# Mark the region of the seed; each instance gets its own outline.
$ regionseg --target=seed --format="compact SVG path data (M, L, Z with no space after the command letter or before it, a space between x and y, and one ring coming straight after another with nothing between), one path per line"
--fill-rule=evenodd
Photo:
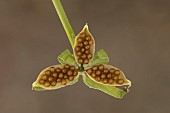
M69 79L71 81L75 78L73 76L69 76L68 80Z
M87 60L86 58L84 61L84 64L88 64L89 62L88 58Z
M122 79L120 79L118 80L117 81L118 84L123 84L124 82L124 80Z
M76 52L80 51L80 47L78 46L76 46L75 49Z
M108 73L107 78L111 78L112 76L113 75L109 74Z
M88 54L90 53L90 50L86 50L85 53Z
M63 78L64 74L63 76L63 73L60 73L59 76L59 78Z
M84 41L84 45L88 45L88 41Z
M110 73L113 74L114 74L115 70L112 68L111 70L110 68Z
M114 80L113 79L109 79L109 84L113 84L114 82Z
M103 70L104 68L104 66L103 65L99 65L99 70Z
M74 73L70 70L68 70L67 75L70 76Z
M78 44L79 43L83 42L83 38L82 37L78 37L77 40Z
M89 45L92 45L93 43L93 41L91 39L89 42Z
M105 75L106 74L110 71L109 70L105 68L104 71Z
M66 85L67 81L64 79L62 79L61 83L62 85Z
M86 50L90 48L90 45L86 45L85 48Z
M40 79L39 82L40 84L44 84L46 82L42 79Z
M85 49L83 48L82 47L81 52L85 52Z
M83 64L83 59L78 59L78 63Z
M56 68L56 72L58 73L62 71L61 70L60 68Z
M67 78L69 77L66 75L64 75L65 80Z
M74 76L77 76L78 72L75 70L73 73Z
M96 72L96 75L100 75L101 73L98 69Z
M50 86L50 82L48 81L46 81L44 85L47 87L49 87Z
M67 73L67 70L66 69L62 69L63 74L64 73Z
M87 58L86 57L86 54L84 54L80 57L83 59Z
M89 74L93 73L92 72L92 69L88 69L87 72Z
M97 76L95 75L97 74L93 73L90 75L94 78Z
M104 84L108 83L108 80L107 79L103 79L102 81Z
M65 69L69 69L71 67L67 64L65 64L64 67Z
M82 33L78 36L85 38L86 34L84 33Z
M101 81L101 79L98 75L96 78L96 81Z
M117 75L112 78L115 80L119 79L119 76Z
M51 84L53 86L55 86L57 84L56 81L52 81Z
M48 76L47 78L47 75L43 75L42 78L42 80L47 80Z
M115 72L115 75L119 75L120 73L119 69L118 71L117 69Z
M81 56L82 54L80 51L76 53L77 56Z
M54 80L54 78L50 76L48 79L50 82Z
M88 41L91 40L91 36L89 35L87 36L86 37L87 42Z
M74 66L70 66L70 70L75 70L75 67Z
M52 76L56 78L57 76L58 78L58 73L53 73Z
M98 68L95 66L92 67L93 71L96 71Z
M106 78L106 76L107 75L103 74L102 73L101 78Z
M88 54L87 57L89 59L93 58L92 57L92 54Z
M47 75L50 75L51 72L48 70L44 73Z
M61 82L61 79L59 78L58 77L57 82Z
M77 44L80 46L78 47L83 47L85 45L82 43Z
M53 74L55 72L55 68L53 67L51 67L50 70Z

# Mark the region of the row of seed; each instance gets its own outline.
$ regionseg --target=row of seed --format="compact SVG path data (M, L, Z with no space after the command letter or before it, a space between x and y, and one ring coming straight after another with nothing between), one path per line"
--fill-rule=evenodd
M93 43L94 43L92 37L89 35L84 34L86 33L81 33L77 39L76 41L77 41L76 45L74 49L75 53L77 57L79 65L80 64L88 64L91 58L92 58L92 54L90 50Z
M94 66L91 68L87 70L87 72L90 76L96 80L96 81L101 82L105 84L114 84L112 83L123 84L124 82L125 81L121 78L120 74L120 71L119 70L115 70L114 68L107 69L109 68L104 67L104 65L97 65L99 66Z
M74 79L78 74L78 73L74 66L70 66L67 64L65 65L61 68L62 67L56 67L58 68L51 67L45 71L45 72L41 77L39 81L40 84L42 84L47 87L52 86L56 86L59 82L59 84L66 85L69 81L73 81Z

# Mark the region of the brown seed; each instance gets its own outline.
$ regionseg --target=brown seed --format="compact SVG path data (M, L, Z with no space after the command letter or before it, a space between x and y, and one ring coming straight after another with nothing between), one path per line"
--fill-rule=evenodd
M68 80L71 81L74 79L74 76L69 76Z
M108 83L108 80L107 79L103 79L102 81L104 84Z
M119 84L123 84L124 82L124 80L122 79L118 79L117 82Z
M80 46L78 47L84 47L84 44L82 43L77 44Z
M86 36L86 35L83 31L79 36L83 38L87 37Z
M64 74L63 76L63 73L59 73L59 78L63 78Z
M90 75L94 78L97 76L95 75L97 74L93 73Z
M80 51L80 47L78 46L76 46L74 50L77 52Z
M93 58L92 57L92 54L88 54L87 57L89 59Z
M115 70L112 68L111 70L110 68L110 73L113 74L114 74Z
M59 78L58 77L57 82L61 82L61 79Z
M99 70L103 70L104 68L104 66L103 65L99 65Z
M44 73L49 76L51 74L50 70L48 70Z
M74 66L70 66L70 70L75 70L75 67Z
M104 70L105 75L106 74L110 71L106 68Z
M84 59L84 64L88 64L89 62L89 60L88 59Z
M85 53L88 54L90 53L90 50L86 50Z
M120 71L118 70L116 70L115 73L115 75L120 75Z
M57 76L58 78L58 73L53 73L52 76L56 78Z
M65 64L64 67L65 69L69 69L71 67L67 64Z
M88 69L87 72L89 74L93 73L92 72L92 69Z
M40 84L44 84L46 82L42 79L40 79L39 82Z
M84 41L84 45L88 45L88 41Z
M65 79L69 77L66 75L65 74L63 78L65 78Z
M81 56L82 55L82 51L81 53L80 51L76 53L77 56Z
M78 63L83 64L83 59L78 59Z
M119 76L117 75L112 78L115 80L119 79Z
M77 40L78 44L79 43L83 42L83 38L82 37L78 37Z
M87 42L88 41L91 40L91 36L89 35L87 36L86 37Z
M107 74L107 78L111 78L113 76L111 74Z
M114 82L114 80L113 79L109 79L109 84L113 84Z
M93 43L93 41L91 39L89 42L89 45L92 45Z
M101 78L106 78L106 76L107 75L103 74L102 73Z
M85 50L83 47L81 50L82 53L86 51Z
M101 81L101 79L98 75L95 79L97 80L95 81Z
M50 82L54 80L54 79L51 75L48 79Z
M74 73L70 70L68 70L67 75L70 76Z
M55 68L53 67L51 67L50 70L53 74L55 72Z
M78 72L75 70L73 73L74 76L77 76Z
M63 74L64 73L67 73L67 70L66 69L62 69Z
M62 79L61 83L62 85L66 85L67 83L68 82L64 79Z
M54 86L58 83L56 81L52 81L51 84L51 86Z
M101 73L98 69L96 72L96 75L100 75Z
M86 45L85 48L86 50L90 48L90 45Z
M43 75L42 78L42 80L47 80L48 76L47 78L47 75Z
M48 81L46 81L44 85L47 87L49 87L50 86L50 82Z
M62 71L61 70L60 68L56 68L56 72L58 73Z
M87 58L86 57L86 54L84 54L80 57L83 59Z
M96 71L98 68L95 66L92 67L93 71Z

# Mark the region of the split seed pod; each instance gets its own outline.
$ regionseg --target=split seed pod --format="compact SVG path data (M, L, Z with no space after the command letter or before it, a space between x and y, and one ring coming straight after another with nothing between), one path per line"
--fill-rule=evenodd
M83 66L85 67L93 58L95 50L95 42L93 37L89 31L88 29L88 25L85 25L82 31L76 36L74 46L74 55L77 62L79 66Z

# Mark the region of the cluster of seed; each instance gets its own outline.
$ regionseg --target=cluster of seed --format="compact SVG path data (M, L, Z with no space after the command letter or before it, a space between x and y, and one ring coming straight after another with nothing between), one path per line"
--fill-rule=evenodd
M57 67L59 68L57 68L51 67L47 70L45 72L41 77L39 81L40 84L42 84L47 87L52 86L56 86L58 84L66 85L69 81L73 81L74 79L78 74L78 73L74 66L70 66L67 64L62 68Z
M109 68L104 67L104 65L97 65L99 66L94 66L91 68L87 70L87 72L90 76L96 80L96 81L101 82L105 84L114 84L112 83L123 84L124 82L123 78L122 80L120 76L120 72L119 70L115 70L114 68L107 69Z
M86 34L82 32L79 36L76 41L77 41L77 44L74 49L75 53L77 57L78 63L81 64L88 64L91 58L92 58L92 54L90 50L93 43L94 43L92 37L90 35L86 35Z

